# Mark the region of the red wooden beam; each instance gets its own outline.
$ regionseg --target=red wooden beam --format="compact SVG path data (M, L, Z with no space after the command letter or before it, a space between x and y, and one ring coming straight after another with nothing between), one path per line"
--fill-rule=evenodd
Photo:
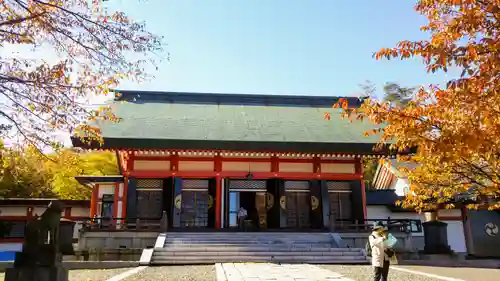
M360 153L342 153L338 152L324 153L308 153L293 151L272 151L250 150L242 150L234 151L230 150L206 149L149 149L127 148L122 148L123 151L131 151L135 152L144 151L157 151L166 152L171 155L176 154L180 154L186 152L191 153L189 152L198 153L217 153L221 154L228 153L253 154L251 153L262 154L268 154L277 153L286 155L290 156L299 154L303 155L312 154L318 155L322 155L326 154L331 156L336 155L348 155L353 157ZM167 155L150 155L153 157L158 156L162 157L163 156L169 156ZM151 156L145 155L135 155L142 157L149 157ZM364 155L374 155L369 153ZM117 150L115 149L108 149L111 150Z
M317 173L321 173L321 159L319 157L315 157L311 160L313 160L313 172Z
M166 155L160 156L159 155L153 156L135 155L134 156L134 160L143 160L160 161L166 161L170 160L171 156L170 155Z
M170 177L193 178L203 179L204 178L213 178L219 176L223 178L238 178L242 179L247 178L248 172L219 172L212 171L143 171L132 171L129 175L139 178L163 178ZM325 173L281 172L252 172L253 179L260 179L279 178L303 180L319 179L326 180L361 180L361 174L339 174Z
M179 167L179 156L177 155L172 155L174 156L170 157L170 171L177 171Z
M271 172L275 173L279 172L279 161L278 157L274 156L272 157L271 158Z
M133 153L130 153L126 152L127 162L127 171L133 171L134 169L134 165L135 157Z
M168 156L136 156L136 155L132 158L135 160L163 161L168 161L177 156L179 161L215 161L215 158L219 157L223 162L272 162L272 159L278 159L278 162L289 163L315 163L313 162L318 161L321 163L341 163L352 164L356 163L356 160L350 159L320 159L319 157L315 157L317 160L313 159L291 158L279 158L275 156L267 158L233 157L222 157L218 156L212 157L207 157L201 156L191 157L174 155Z
M222 161L223 163L222 157L218 156L215 156L214 159L214 171L217 172L221 172L222 170Z

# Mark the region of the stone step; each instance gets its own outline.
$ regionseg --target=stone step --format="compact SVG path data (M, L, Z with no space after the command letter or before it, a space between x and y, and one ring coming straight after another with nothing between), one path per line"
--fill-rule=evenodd
M263 236L246 236L234 235L229 237L211 236L208 235L204 236L193 237L189 236L171 236L167 235L165 239L171 239L194 240L198 240L202 239L213 240L280 240L303 241L329 241L333 239L332 237L277 237L267 236L269 237Z
M324 235L270 235L254 234L232 233L231 235L227 235L213 234L207 233L203 235L199 234L200 235L178 234L173 234L167 233L167 237L178 238L194 238L196 239L202 237L215 237L220 238L229 239L237 237L252 238L264 238L269 239L267 238L278 239L285 239L289 238L294 239L305 239L303 240L312 239L326 239L324 240L331 239L330 234Z
M269 262L292 263L307 263L330 264L334 263L341 264L367 264L368 262L365 258L361 257L347 256L244 256L229 255L225 256L171 256L153 257L151 264L155 265L170 264L209 264L222 262Z
M330 233L328 232L276 232L260 231L256 231L254 232L166 232L170 235L189 235L194 236L213 235L228 236L236 234L241 235L257 235L270 236L274 235L289 236L313 236L330 235Z
M202 240L198 241L194 240L191 241L187 240L177 240L173 241L166 240L164 245L191 244L226 244L239 245L243 244L248 245L302 245L315 245L324 247L332 246L334 244L330 242L323 242L289 241L242 241L232 240L234 241L228 240Z
M295 263L354 264L366 264L367 260L363 255L362 248L338 248L329 233L269 233L265 232L251 233L166 233L164 248L155 248L151 260L151 265L184 264L212 264L218 262L262 262Z
M344 248L337 248L331 245L308 245L302 244L303 245L294 244L296 245L289 244L291 245L281 244L230 244L226 243L222 244L209 244L211 243L203 244L198 244L195 243L191 244L167 244L162 248L168 249L181 247L179 248L208 248L206 247L213 248L226 248L228 247L246 249L260 248L277 249L297 249L301 250L320 249L346 249Z
M334 238L329 237L325 238L317 238L313 237L309 238L305 238L283 237L242 237L238 236L228 237L212 237L208 236L198 237L175 237L167 236L166 239L175 240L273 240L296 241L330 241Z
M250 242L275 241L279 242L300 243L329 243L335 240L331 239L313 239L315 238L308 239L304 239L282 238L267 238L261 237L257 238L247 237L218 238L210 237L188 238L175 237L177 238L168 237L164 240L167 242L183 241L190 242L206 241L210 242L215 241L226 241L231 242L231 241L235 242L239 241Z
M331 252L327 251L323 252L287 252L265 251L250 251L246 252L228 251L213 251L209 252L197 251L171 251L167 252L163 251L162 252L154 251L153 253L153 257L178 256L225 256L229 255L234 256L313 256L353 256L362 257L363 255L359 252Z
M299 252L326 252L324 251L333 252L348 252L361 253L363 250L356 248L345 248L323 247L311 247L307 248L303 247L290 247L268 246L255 246L243 245L239 246L222 244L223 245L205 245L201 246L197 245L170 245L166 247L162 248L156 248L155 251L162 251L166 252L173 251L203 251L208 252L233 251L248 252L268 251L272 251Z

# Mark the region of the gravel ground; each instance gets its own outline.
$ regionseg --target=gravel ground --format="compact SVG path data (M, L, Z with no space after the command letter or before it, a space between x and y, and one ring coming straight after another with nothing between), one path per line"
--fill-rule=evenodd
M197 266L184 266L180 265L178 266L161 266L149 267L130 277L123 281L161 281L203 281L216 281L215 265Z
M500 270L496 269L461 268L441 267L417 266L398 266L397 267L441 276L455 278L468 281L496 281L500 280ZM320 265L324 268L341 274L348 278L358 281L372 281L372 266L338 265ZM435 281L439 279L395 270L389 270L389 280L414 281Z
M432 274L450 277L464 280L469 281L496 281L500 280L500 269L469 268L465 267L456 268L448 267L441 267L419 266L399 266L403 268L416 271L420 271Z
M121 269L116 269L94 270L70 270L69 275L69 280L72 281L104 281L114 276L126 271L130 270L130 268L125 268ZM3 281L5 274L0 272L0 281Z
M372 277L373 270L371 266L344 265L322 265L321 267L325 268L343 275L344 277L349 278L356 281L373 281L373 275ZM389 273L389 280L408 281L436 281L436 279L431 278L398 271L390 270Z

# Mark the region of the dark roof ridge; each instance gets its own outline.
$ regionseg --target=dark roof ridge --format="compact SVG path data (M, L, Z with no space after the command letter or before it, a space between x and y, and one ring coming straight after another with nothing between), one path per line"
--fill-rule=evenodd
M202 104L219 104L242 105L258 105L281 106L321 107L330 107L340 99L342 98L347 100L350 107L357 107L362 103L362 98L354 97L322 96L290 95L275 95L253 94L208 93L184 92L154 91L117 90L116 90L115 101L126 101L135 103L154 102Z

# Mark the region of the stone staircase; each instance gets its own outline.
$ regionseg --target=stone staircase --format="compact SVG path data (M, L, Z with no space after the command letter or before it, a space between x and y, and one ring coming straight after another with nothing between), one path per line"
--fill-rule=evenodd
M257 232L232 233L228 232L218 233L162 233L165 240L163 247L157 243L152 254L151 265L182 264L207 264L221 262L270 262L283 263L350 264L363 264L367 263L361 248L339 248L329 233L313 233Z

